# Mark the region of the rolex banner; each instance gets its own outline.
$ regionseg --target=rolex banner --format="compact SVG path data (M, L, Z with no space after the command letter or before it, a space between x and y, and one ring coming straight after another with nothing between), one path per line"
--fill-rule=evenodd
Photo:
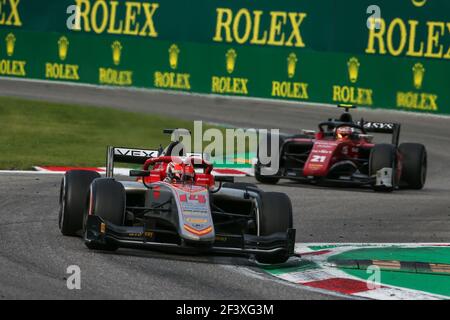
M85 83L101 85L142 87L211 94L242 96L335 104L346 103L380 108L450 114L450 0L199 0L192 1L181 0L0 0L0 76Z

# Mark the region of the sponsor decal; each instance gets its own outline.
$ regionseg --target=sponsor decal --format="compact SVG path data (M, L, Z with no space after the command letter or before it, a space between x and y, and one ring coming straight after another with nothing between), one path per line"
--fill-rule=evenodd
M0 3L0 25L4 26L8 26L21 27L22 25L19 8L20 0L1 0Z
M439 111L438 100L438 95L431 93L426 93L422 91L423 86L425 80L426 70L422 63L416 63L412 68L412 83L415 89L416 90L404 91L397 91L397 97L396 102L398 108L414 110L429 111Z
M212 93L245 95L248 95L248 84L249 80L246 78L242 78L227 76L212 76L212 85L211 89ZM238 55L235 49L229 49L225 55L226 61L225 59L226 71L231 75L235 70Z
M121 156L140 157L153 158L158 156L158 151L148 150L132 149L118 148L114 148L114 155Z
M360 74L360 69L361 65L359 61L356 57L351 57L347 63L349 82L354 85L334 85L333 90L332 101L339 103L350 104L367 106L371 106L374 104L373 99L373 90L371 89L358 87L354 86L358 81Z
M394 128L394 124L392 123L388 123L372 122L368 122L364 124L364 127L370 129L378 129L389 130L393 130Z
M319 150L327 149L334 150L335 146L339 143L335 141L316 141L315 146L318 148L316 149L323 148Z
M325 166L322 164L317 164L311 163L308 165L308 169L315 170L319 170L323 168Z
M201 204L207 203L206 202L206 196L203 194L182 194L179 196L179 200L182 202L197 202Z
M374 122L364 122L364 128L369 131L382 132L390 133L393 132L395 125L394 123ZM357 122L357 124L360 124L360 122Z
M233 49L229 49L226 54L226 68L228 73L231 74L233 73L235 67L237 55L236 51Z
M236 12L228 8L216 8L216 24L214 36L212 40L215 42L221 42L243 44L267 46L278 46L302 48L306 46L301 33L301 28L303 23L307 17L307 14L302 12L292 12L274 11L266 12L259 10L251 10L242 8Z
M417 7L423 7L427 2L427 0L412 0L413 5Z
M204 224L208 222L208 220L207 219L193 218L186 218L186 221L193 224Z
M314 153L321 154L332 154L332 150L328 150L318 149L319 150L314 150ZM327 145L328 147L330 146L328 145Z
M291 99L309 100L308 87L307 83L281 81L272 81L272 89L271 96L274 97L293 98Z
M26 70L26 66L27 62L22 60L8 59L0 59L0 75L4 75L20 77L26 77L27 73ZM16 36L12 33L10 33L5 37L6 53L9 58L13 57L15 53L17 41Z
M194 229L194 228L190 226L185 224L184 227L185 230L195 235L199 236L203 236L208 234L212 232L213 230L214 229L210 226L204 229L200 230Z
M129 233L128 236L130 237L134 237L139 238L144 237L149 238L153 238L154 234L154 232L145 231L147 232L139 233Z
M205 210L201 211L201 209L199 210L191 210L187 209L183 211L183 214L186 216L200 216L204 217L208 215L206 214L209 213Z
M272 81L272 89L271 96L274 97L290 98L293 99L308 100L309 98L308 89L309 83L290 81ZM298 59L295 53L290 53L287 59L287 74L289 79L293 79L296 74L297 68Z
M133 85L133 71L125 70L120 70L115 68L107 67L99 67L99 83L106 85L129 86ZM112 52L112 60L115 67L119 66L121 62L123 46L119 41L114 41L111 46Z
M120 64L122 52L123 47L119 41L114 41L112 45L111 44L112 52L112 57L114 65L118 66Z
M450 59L450 45L446 40L450 35L450 21L422 21L411 19L405 20L399 17L395 17L388 21L380 17L380 18L370 20L372 25L377 24L379 28L368 28L368 38L366 50L366 54L374 54L395 56L404 56L418 58L445 59ZM413 5L420 8L425 6L428 0L412 0Z
M172 71L154 71L154 86L158 88L171 89L185 90L187 91L191 90L191 86L190 81L191 75L187 73L180 73L176 72L179 65L180 48L176 44L172 44L168 50L169 54L169 65Z
M208 217L208 192L206 188L198 186L192 185L186 185L178 184L174 185L164 182L162 183L175 189L176 194L178 198L182 214L186 217L193 216L197 216Z
M61 36L57 42L58 48L58 56L61 62L47 62L45 65L45 79L64 80L69 80L76 81L80 80L79 71L79 65L73 64L68 64L64 63L68 56L69 49L70 43L66 36Z
M356 83L358 80L360 64L357 58L353 57L347 62L348 66L349 78L352 83Z
M121 35L125 35L137 37L143 37L158 38L158 33L155 22L155 18L160 6L158 3L154 3L135 1L122 1L90 0L75 0L75 4L78 12L78 21L72 29L79 32L100 34Z

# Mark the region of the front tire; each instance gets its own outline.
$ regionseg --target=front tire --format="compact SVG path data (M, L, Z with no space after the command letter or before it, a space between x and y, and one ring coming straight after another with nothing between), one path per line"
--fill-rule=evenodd
M65 173L61 183L59 202L60 202L59 221L59 228L62 234L66 236L77 236L79 232L83 227L83 217L85 209L86 199L91 183L95 180L101 177L99 173L93 171L77 170L73 170Z
M271 192L266 192L261 194L262 202L262 208L260 208L259 223L258 229L260 236L268 236L277 233L285 233L293 227L293 221L292 206L290 198L285 193ZM278 264L286 262L289 258L288 252L281 252L271 256L265 255L256 255L256 260L261 263L270 264Z
M110 178L96 179L92 184L89 201L90 201L89 210L85 213L88 215L95 215L103 219L107 225L109 223L119 226L124 224L126 201L126 193L122 184ZM118 246L114 244L106 242L89 241L86 236L85 241L86 246L90 249L96 250L113 251L117 250ZM86 234L90 230L85 230Z
M377 172L385 168L392 168L392 176L390 182L391 186L378 186L374 185L373 187L375 191L384 192L392 192L398 184L397 173L397 150L396 146L389 144L379 144L374 147L371 151L369 163L369 168L370 176L376 176Z
M405 143L399 146L399 150L403 157L402 168L401 185L411 189L419 190L423 189L426 181L427 169L427 152L425 146L421 144L413 143Z

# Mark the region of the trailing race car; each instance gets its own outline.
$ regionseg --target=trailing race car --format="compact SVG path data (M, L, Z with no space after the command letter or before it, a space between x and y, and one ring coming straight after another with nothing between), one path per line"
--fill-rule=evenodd
M281 179L289 179L297 181L305 181L320 184L326 184L348 186L371 186L374 190L389 192L397 188L422 189L425 185L427 169L427 152L425 146L415 143L404 143L399 146L399 141L401 125L396 123L371 122L362 120L354 122L349 110L355 106L341 105L346 110L339 119L333 119L320 123L318 132L304 130L302 135L271 137L279 139L279 170L275 172L265 172L269 166L264 166L258 158L255 168L255 177L260 183L275 184ZM392 134L392 143L373 144L373 136L367 134L371 132L388 134Z
M209 252L254 255L257 261L271 264L284 262L294 253L295 231L293 227L291 200L284 193L264 192L252 184L235 183L231 177L213 177L212 172L213 166L201 157L193 156L183 156L181 142L173 142L164 150L159 151L125 148L108 147L106 177L102 178L98 173L90 171L68 171L62 180L60 198L59 228L64 236L82 236L88 249L113 251L121 247L160 249L170 249L194 252ZM113 176L114 162L143 164L142 170L130 170L130 176L136 178L129 181L118 181ZM176 146L180 151L180 156L170 156Z

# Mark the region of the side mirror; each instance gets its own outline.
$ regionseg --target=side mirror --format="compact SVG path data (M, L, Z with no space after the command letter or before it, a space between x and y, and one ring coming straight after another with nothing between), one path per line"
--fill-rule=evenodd
M316 133L316 131L312 130L306 130L304 129L300 132L302 132L302 134L310 136L314 136Z
M359 134L358 137L361 139L365 139L368 143L372 143L372 142L374 138L374 136L372 135L363 134Z
M132 177L146 177L150 176L150 171L142 170L130 170L129 176Z
M234 183L234 177L230 176L216 176L214 177L216 182L227 183Z

